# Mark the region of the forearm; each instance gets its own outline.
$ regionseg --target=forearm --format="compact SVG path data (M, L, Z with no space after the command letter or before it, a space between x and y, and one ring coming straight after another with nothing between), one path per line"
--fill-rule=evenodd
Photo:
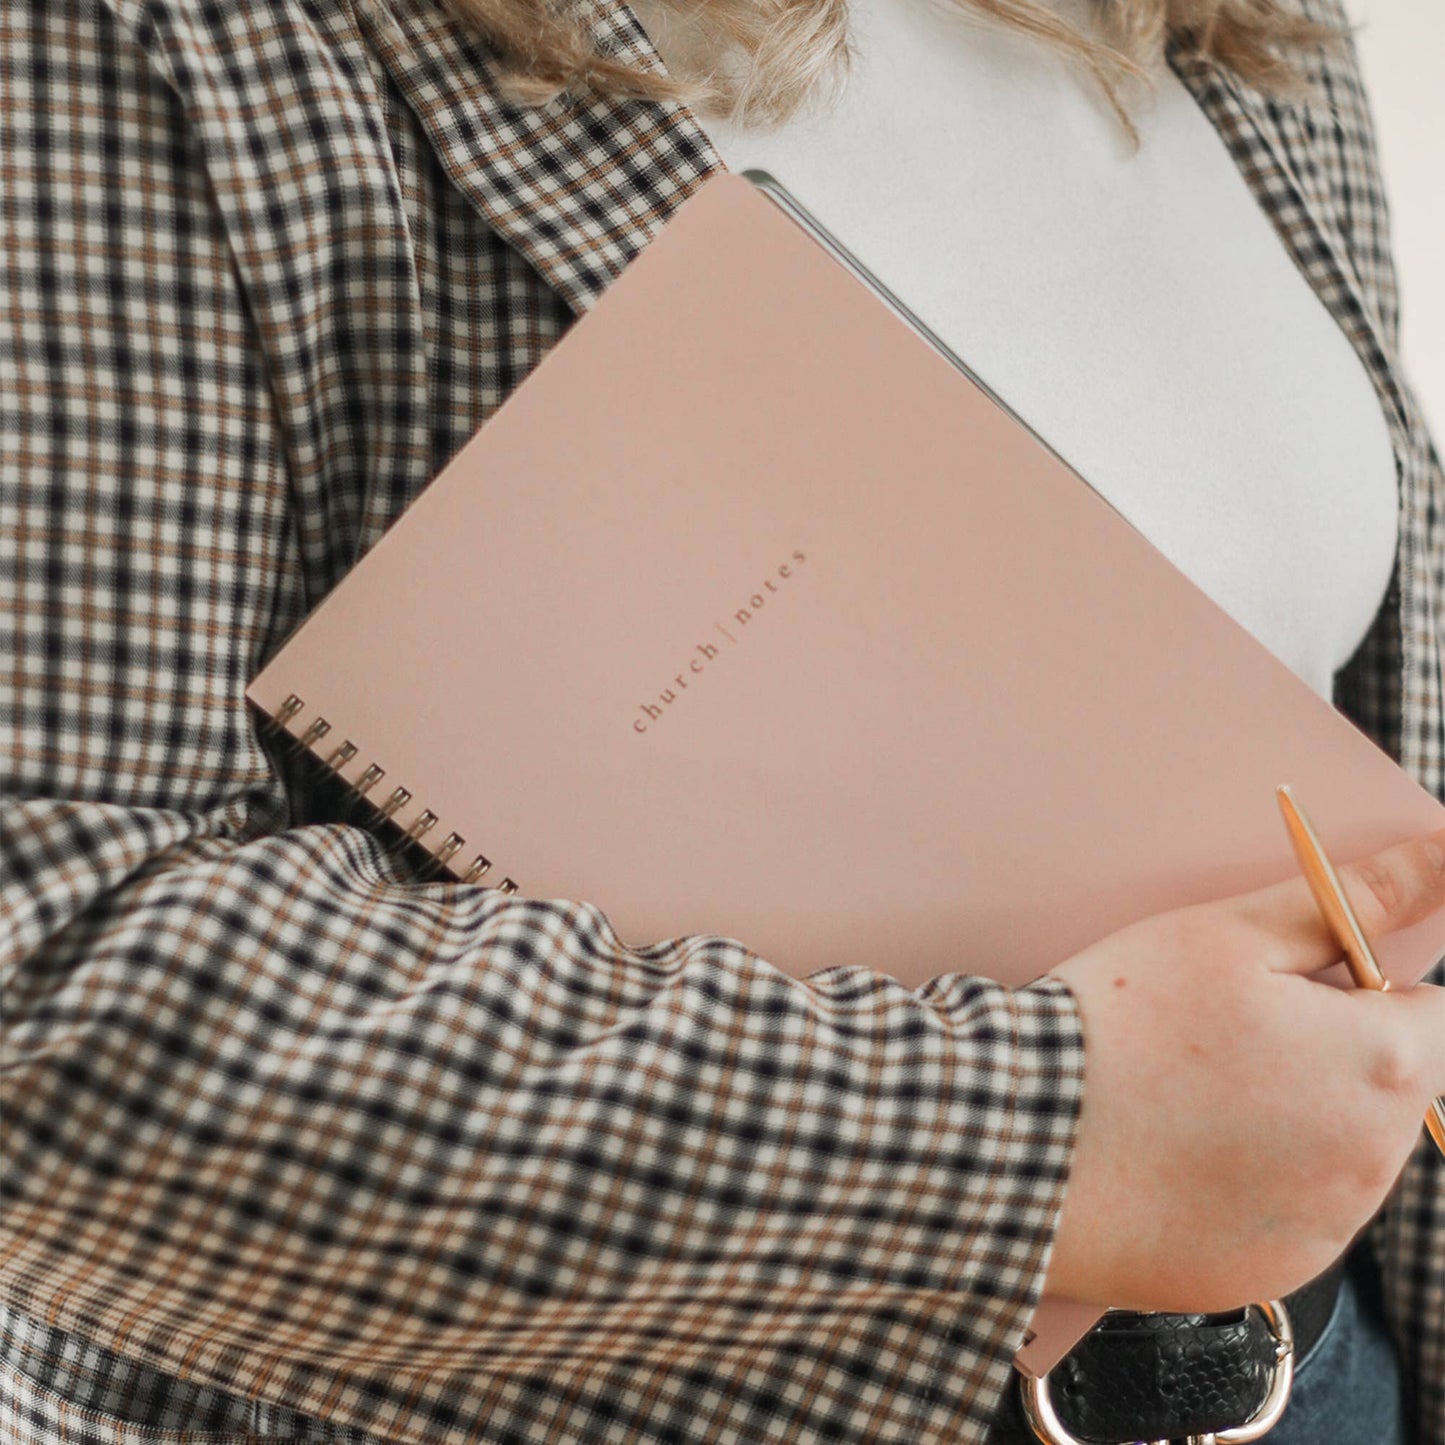
M98 809L7 805L7 879L25 881L58 926L25 929L26 950L11 953L4 1110L13 1185L2 1228L4 1300L197 1380L407 1436L445 1402L469 1421L535 1423L543 1404L580 1423L599 1402L635 1422L660 1419L658 1398L680 1391L688 1413L744 1411L751 1390L773 1391L796 1412L798 1440L828 1438L839 1419L856 1429L874 1410L919 1438L979 1438L1039 1291L1073 1140L1083 1058L1072 996L1055 980L1019 992L952 975L912 994L880 973L838 968L799 984L730 939L693 936L628 950L593 905L386 881L365 835L340 827L302 829L249 842L195 838L92 897L83 882L93 859L65 851L127 826Z

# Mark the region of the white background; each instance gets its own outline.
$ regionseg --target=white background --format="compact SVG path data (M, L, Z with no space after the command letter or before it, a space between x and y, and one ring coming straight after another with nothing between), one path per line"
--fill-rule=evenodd
M1385 181L1393 215L1394 249L1400 277L1403 327L1402 349L1407 372L1418 390L1438 445L1445 449L1445 0L1347 0L1377 125Z

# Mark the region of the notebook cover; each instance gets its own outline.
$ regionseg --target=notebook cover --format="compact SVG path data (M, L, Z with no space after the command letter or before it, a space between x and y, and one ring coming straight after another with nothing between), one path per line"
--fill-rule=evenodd
M344 778L384 767L376 799L406 787L398 825L435 812L426 847L461 834L454 873L482 853L528 897L592 901L631 946L692 934L728 935L794 977L841 964L888 972L910 987L951 970L1022 983L1130 920L1263 885L1298 872L1273 796L1277 783L1291 782L1337 860L1445 825L1445 808L1223 612L1055 456L742 176L723 172L707 180L257 676L247 695L272 716L294 693L293 735L328 720L317 755L355 744ZM1397 984L1414 983L1445 948L1440 916L1381 943L1381 965ZM1045 1304L1023 1364L1046 1369L1098 1314Z

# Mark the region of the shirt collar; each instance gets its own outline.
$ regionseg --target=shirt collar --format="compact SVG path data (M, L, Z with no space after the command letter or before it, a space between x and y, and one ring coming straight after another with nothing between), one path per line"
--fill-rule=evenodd
M502 97L495 78L495 63L482 44L434 0L357 0L357 18L430 139L448 176L500 236L517 249L578 314L588 308L705 178L726 166L687 105L565 95L544 106L515 104ZM665 65L625 0L608 0L593 12L593 36L602 51L665 72Z

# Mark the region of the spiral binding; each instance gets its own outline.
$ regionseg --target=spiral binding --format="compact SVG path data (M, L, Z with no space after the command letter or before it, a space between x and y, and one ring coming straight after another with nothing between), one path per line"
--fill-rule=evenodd
M369 795L386 776L386 769L372 761L353 780L347 780L341 771L356 758L359 748L349 740L344 740L322 760L323 766L335 774L352 793L369 805L381 821L400 829L400 837L385 850L397 855L414 846L431 855L419 876L426 880L445 872L465 884L479 883L492 867L492 860L478 853L464 870L451 861L465 846L465 837L450 831L435 849L426 840L440 820L438 813L423 807L404 829L393 818L413 799L412 791L397 784L381 803ZM305 702L293 692L267 720L289 744L320 758L315 746L331 732L330 721L316 716L301 733L292 732L290 725L305 709ZM489 886L504 894L515 894L520 886L510 877L503 877L499 883Z

